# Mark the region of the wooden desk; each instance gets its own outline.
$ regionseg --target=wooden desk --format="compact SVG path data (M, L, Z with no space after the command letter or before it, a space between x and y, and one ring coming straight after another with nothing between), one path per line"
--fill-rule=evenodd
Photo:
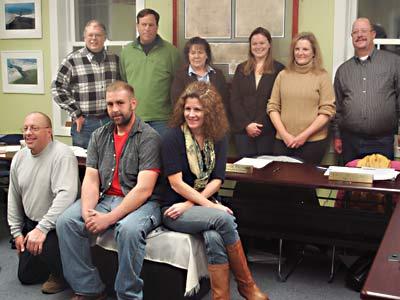
M400 299L400 262L392 262L387 259L391 254L400 253L400 205L398 204L395 208L386 230L378 251L376 255L372 266L370 270L366 281L361 291L361 299Z
M244 234L261 237L270 236L305 241L339 245L347 247L374 249L379 248L366 282L361 292L361 298L366 299L400 299L400 263L388 261L389 254L400 253L400 205L397 205L393 213L389 206L384 214L358 210L329 208L306 205L300 207L296 204L284 205L292 187L312 189L316 188L339 189L350 191L385 192L390 203L392 193L400 193L400 177L393 181L377 181L372 184L348 183L336 181L330 181L323 174L325 170L306 164L294 164L274 162L262 169L254 169L253 174L227 173L227 178L238 182L233 199L236 214L238 215L239 231ZM272 191L268 191L271 187L275 187ZM287 226L286 222L292 223Z

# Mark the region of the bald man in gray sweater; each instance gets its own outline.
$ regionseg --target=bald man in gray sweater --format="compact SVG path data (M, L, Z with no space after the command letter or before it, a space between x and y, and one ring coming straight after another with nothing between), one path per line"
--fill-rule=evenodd
M8 194L8 222L19 256L18 277L22 284L33 284L46 281L42 286L42 293L56 293L62 291L66 286L63 276L62 267L55 228L58 216L70 205L74 202L77 197L79 188L79 180L77 160L72 151L64 143L53 141L51 121L48 116L42 113L35 112L27 115L24 122L23 131L26 147L17 152L11 164L9 193Z

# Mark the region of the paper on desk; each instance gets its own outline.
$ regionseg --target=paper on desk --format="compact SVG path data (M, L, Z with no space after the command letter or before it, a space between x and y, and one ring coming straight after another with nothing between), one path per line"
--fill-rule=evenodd
M7 145L6 148L6 152L16 152L20 150L21 146L19 145Z
M264 167L273 161L269 159L251 158L243 157L245 158L243 158L233 164L241 165L252 166L255 168L259 169Z
M330 166L326 171L324 174L325 176L329 176L330 172L340 172L344 173L363 174L372 174L373 176L373 180L391 180L395 179L400 172L393 170L395 169L387 168L358 168L346 167L334 166Z
M279 155L281 156L264 155L256 157L259 159L267 159L278 162L298 163L304 163L300 160L292 157L287 156Z
M80 157L85 157L86 159L87 155L87 150L81 147L75 146L70 146L70 147L73 152L75 156Z

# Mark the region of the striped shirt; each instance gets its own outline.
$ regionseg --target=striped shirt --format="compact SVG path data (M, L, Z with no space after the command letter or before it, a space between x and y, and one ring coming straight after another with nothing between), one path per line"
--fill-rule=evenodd
M400 102L400 57L390 52L374 49L366 60L361 60L355 56L344 63L340 66L336 73L334 84L337 110L333 128L335 137L340 139L340 131L348 131L354 134L367 137L376 137L393 134L397 133Z
M106 104L105 97L107 85L120 78L119 73L119 56L110 54L103 50L103 59L99 62L95 59L94 55L85 47L68 55L63 61L58 71L56 79L52 82L52 95L55 102L63 109L67 110L73 119L80 117L82 115L95 115L99 116L106 115Z

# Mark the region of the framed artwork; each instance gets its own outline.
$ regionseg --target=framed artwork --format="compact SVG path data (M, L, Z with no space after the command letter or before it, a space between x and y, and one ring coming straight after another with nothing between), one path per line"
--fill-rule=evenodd
M0 0L0 38L3 39L38 38L42 38L41 17L41 0Z
M42 50L32 51L1 51L1 61L2 77L3 93L17 93L40 94L44 94L43 62Z

